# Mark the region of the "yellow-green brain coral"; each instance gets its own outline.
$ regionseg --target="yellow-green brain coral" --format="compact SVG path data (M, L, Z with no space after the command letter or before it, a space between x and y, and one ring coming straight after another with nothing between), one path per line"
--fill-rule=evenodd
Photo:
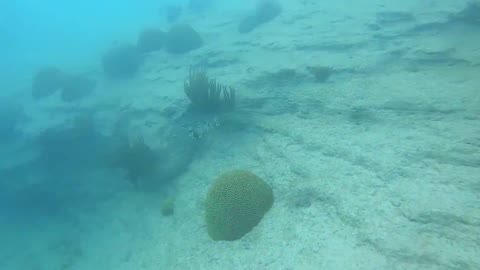
M208 193L206 201L206 218L208 233L213 240L226 240L231 241L239 239L255 227L260 221L273 204L273 193L271 187L261 178L250 172L242 170L235 170L222 174L213 184Z

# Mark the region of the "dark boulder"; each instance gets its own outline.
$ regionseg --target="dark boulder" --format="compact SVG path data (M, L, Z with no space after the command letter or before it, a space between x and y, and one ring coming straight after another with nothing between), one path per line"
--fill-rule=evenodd
M34 77L32 83L32 96L36 99L40 99L49 96L53 94L58 90L62 88L64 81L66 77L65 73L57 68L53 67L46 67L39 70Z
M251 14L244 18L241 22L238 27L238 31L241 33L247 33L253 30L261 25L270 21L277 17L281 13L282 9L279 3L275 1L266 0L261 2Z
M137 44L137 48L139 52L143 53L155 51L159 50L163 48L165 44L166 33L160 29L156 28L150 28L143 31L142 31L138 38Z
M136 47L132 45L121 45L111 49L105 53L102 59L103 69L106 75L111 78L130 78L136 75L139 69L141 62L141 58L139 53Z
M166 45L166 49L169 53L176 54L182 54L201 47L203 45L203 41L201 37L190 25L186 24L175 24L170 30L167 34Z

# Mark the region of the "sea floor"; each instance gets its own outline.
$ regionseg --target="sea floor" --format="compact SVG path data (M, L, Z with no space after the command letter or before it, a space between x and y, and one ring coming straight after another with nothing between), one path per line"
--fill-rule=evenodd
M43 191L43 184L33 172L20 183L8 178L6 194L13 194L16 205L1 218L0 268L21 270L140 269L148 270L171 269L397 269L480 269L480 88L480 26L458 19L466 1L418 1L408 0L385 4L381 1L369 1L368 5L350 1L283 1L284 10L278 18L248 34L237 34L236 26L243 13L232 12L231 16L192 17L190 21L205 37L205 47L182 56L172 56L162 52L150 54L140 75L131 80L117 83L102 78L91 97L75 105L61 103L58 97L32 104L27 112L33 120L23 130L32 136L42 129L65 121L82 111L96 111L107 130L117 113L132 112L134 127L152 145L162 145L162 132L169 125L200 125L204 122L176 123L166 111L187 106L182 86L190 65L207 66L209 75L237 89L238 100L235 112L216 117L215 125L201 134L202 153L194 158L189 167L160 192L146 188L134 189L122 174L102 170L69 176L68 184ZM273 187L275 200L272 208L252 231L236 242L212 241L207 234L203 206L207 191L213 180L225 171L236 168L247 169L257 174ZM159 208L165 196L175 196L174 215L163 217ZM23 162L9 159L15 166ZM322 70L330 72L323 78Z

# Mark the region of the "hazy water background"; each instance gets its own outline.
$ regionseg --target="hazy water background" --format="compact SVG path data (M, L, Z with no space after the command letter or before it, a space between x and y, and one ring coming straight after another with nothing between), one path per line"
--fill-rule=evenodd
M161 21L162 4L157 1L143 1L136 3L128 1L85 1L72 3L60 1L52 1L44 2L24 0L17 1L6 1L2 3L1 15L2 54L6 58L1 65L2 72L5 76L3 83L19 78L26 80L36 68L49 64L56 63L74 68L89 67L96 64L103 51L116 41L135 37L138 31L146 25L152 24ZM15 84L9 83L7 88L11 89Z
M237 23L258 1L211 1L201 10L184 11L178 21L190 22L206 39L203 49L185 55L149 54L137 76L127 80L111 80L102 73L101 58L113 45L135 41L144 27L157 26L165 30L173 24L165 20L165 8L188 3L171 1L84 1L78 2L17 0L0 3L0 137L2 149L0 159L0 269L187 269L226 269L233 266L243 269L316 269L320 260L329 269L380 269L401 263L400 269L475 269L480 263L470 256L478 250L478 189L479 169L478 106L478 41L475 37L480 18L461 12L470 1L454 4L423 3L424 10L411 10L399 3L325 1L321 3L283 1L282 17L275 19L264 28L245 35L237 34ZM210 181L225 169L239 166L253 169L267 179L278 196L267 226L239 243L214 243L207 238L203 221L203 198ZM207 117L186 114L187 101L183 94L183 81L190 65L207 66L220 79L240 89L244 99L234 117ZM121 144L124 136L133 139L140 135L159 153L174 161L137 190L121 171L98 167L110 150ZM50 65L95 77L96 85L93 94L78 102L63 102L56 96L37 101L31 97L32 78L37 70ZM162 201L171 194L177 196L176 215L169 219L159 214ZM336 68L331 79L320 82L309 73L320 63ZM333 259L337 243L351 258L351 266ZM339 229L318 228L318 217L326 224L339 225ZM323 179L334 179L339 183L330 188ZM396 240L381 237L399 232ZM157 186L155 181L168 179L173 181ZM300 259L313 255L315 264ZM317 237L301 235L311 229ZM259 259L255 254L263 252L268 255ZM431 15L428 8L430 4L436 9ZM227 254L239 254L236 260ZM435 200L443 198L444 205Z

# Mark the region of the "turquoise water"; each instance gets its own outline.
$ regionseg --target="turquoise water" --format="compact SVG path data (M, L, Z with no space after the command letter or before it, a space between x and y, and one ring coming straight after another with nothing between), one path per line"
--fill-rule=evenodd
M18 0L0 3L0 90L0 269L38 270L133 269L480 269L480 108L480 3L476 1L360 1L217 1L83 1L78 3ZM267 185L250 182L236 170L249 171ZM218 184L228 177L240 187Z

